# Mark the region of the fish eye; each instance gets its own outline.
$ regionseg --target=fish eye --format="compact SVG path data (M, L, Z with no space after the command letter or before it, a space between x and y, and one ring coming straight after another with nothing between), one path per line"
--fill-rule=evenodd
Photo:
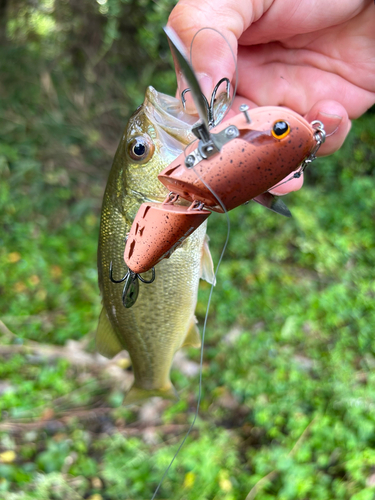
M154 152L155 147L153 143L150 138L142 136L138 136L130 141L128 145L128 153L131 159L139 163L144 163L150 160Z
M290 126L287 122L283 120L279 120L274 123L272 130L272 135L277 139L282 139L288 135L290 131Z

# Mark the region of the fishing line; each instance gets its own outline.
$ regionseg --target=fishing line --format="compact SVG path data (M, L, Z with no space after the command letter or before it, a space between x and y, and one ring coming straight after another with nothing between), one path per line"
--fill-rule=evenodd
M192 58L193 54L193 44L195 39L199 33L205 30L211 30L215 32L222 37L228 46L233 59L234 64L235 68L235 83L232 97L231 102L221 121L223 120L230 110L233 104L235 96L237 91L238 81L238 68L237 64L236 57L229 42L225 36L216 29L211 27L205 27L198 30L195 34L192 40L190 47L190 63L193 68ZM214 124L218 126L218 123Z
M203 363L204 345L206 329L209 311L214 287L216 282L216 278L229 240L230 232L230 221L228 213L223 203L213 190L208 186L194 168L192 168L201 181L217 199L225 214L227 222L227 234L218 262L214 277L213 283L211 284L204 322L202 335L200 355L199 378L198 394L197 405L193 420L189 428L162 477L151 499L154 500L173 463L187 439L193 428L198 417L202 394L202 375Z
M219 197L214 191L202 178L193 166L192 169L200 180L216 199L219 203L225 214L227 223L227 235L218 261L216 270L214 274L214 279L211 285L206 311L202 335L200 355L199 376L198 397L196 410L191 424L189 428L162 477L151 499L154 500L173 463L187 439L194 426L199 413L199 411L202 395L202 382L203 376L202 372L203 366L204 342L209 311L214 287L216 282L216 278L227 246L229 241L230 231L230 221L228 213L225 206Z

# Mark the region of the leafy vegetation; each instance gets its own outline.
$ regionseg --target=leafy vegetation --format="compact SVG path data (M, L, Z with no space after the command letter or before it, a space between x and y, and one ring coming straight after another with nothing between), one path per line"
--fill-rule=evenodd
M55 2L46 0L30 3L21 0L9 2L1 52L0 205L0 356L0 497L9 500L59 499L138 500L150 498L191 422L196 407L199 353L191 348L180 358L171 375L182 399L176 405L155 400L141 408L124 409L120 403L132 376L126 355L109 362L94 353L93 340L100 304L96 273L96 251L101 198L111 161L126 119L138 105L148 84L172 94L174 79L168 47L161 31L173 2L117 0ZM203 371L203 398L197 423L161 488L158 498L200 500L243 500L258 482L258 498L289 500L373 500L375 493L375 340L375 240L374 219L375 122L373 110L356 122L341 152L312 164L303 190L286 198L295 218L287 221L253 203L230 213L231 236L215 288L208 321ZM224 217L213 214L209 227L212 254L217 262L227 231ZM202 281L197 311L202 326L210 287Z

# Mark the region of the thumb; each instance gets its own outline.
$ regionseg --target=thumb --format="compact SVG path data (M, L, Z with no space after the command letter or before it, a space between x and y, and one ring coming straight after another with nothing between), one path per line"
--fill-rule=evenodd
M195 72L204 94L209 98L214 87L221 78L226 77L232 80L235 70L235 64L231 50L237 60L237 53L238 39L241 35L254 20L254 12L252 1L246 0L180 0L170 14L168 25L174 29L187 49L187 53L190 58ZM177 68L177 81L179 93L187 86ZM197 34L202 28L214 28L218 33L211 29L201 31ZM194 41L191 51L191 44L194 37Z

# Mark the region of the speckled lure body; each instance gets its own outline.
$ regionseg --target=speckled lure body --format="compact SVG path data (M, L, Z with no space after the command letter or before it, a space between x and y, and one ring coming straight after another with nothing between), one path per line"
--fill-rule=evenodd
M168 189L189 201L200 201L212 210L222 212L221 202L227 211L231 210L263 193L278 183L297 168L310 153L315 145L314 131L311 125L298 114L288 109L277 107L260 107L249 111L248 115L251 121L249 124L242 112L211 130L212 135L234 126L240 135L223 146L219 153L208 159L203 159L190 169L186 168L185 159L197 147L196 142L188 146L183 155L181 155L159 174L158 178ZM281 138L274 133L275 124L286 124ZM217 193L218 199L212 193Z
M266 192L298 168L314 149L316 145L315 130L304 118L291 110L278 107L261 107L251 110L247 114L241 113L211 130L212 136L234 133L235 137L224 144L217 153L208 158L201 158L199 148L199 140L194 141L166 168L158 175L158 179L170 192L191 203L198 202L200 220L190 224L187 219L192 219L192 208L181 207L181 211L185 210L186 220L180 215L179 222L165 212L170 206L155 212L151 204L143 204L129 233L124 258L129 268L138 273L147 271L163 258L169 258L174 247L182 243L184 234L191 234L208 216L204 217L205 209L220 212L231 210ZM189 158L194 163L191 168L187 166ZM165 247L168 240L170 247Z

